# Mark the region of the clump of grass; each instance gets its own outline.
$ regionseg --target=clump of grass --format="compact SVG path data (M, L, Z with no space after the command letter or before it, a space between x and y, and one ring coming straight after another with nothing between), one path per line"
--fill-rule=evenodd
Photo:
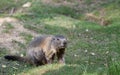
M16 44L16 46L17 44L20 49L24 49L25 47L26 46L22 43L15 40L12 40L12 43Z
M15 5L15 1L11 0L7 1L9 0L1 0L0 4L0 8L1 10L0 11L3 12L6 10L6 11Z
M110 64L108 66L108 73L106 74L111 75L120 75L120 62L118 61L112 61L114 62L110 62Z
M10 33L13 28L14 30L14 26L10 23L4 23L5 28L4 28L3 32L6 33Z
M26 41L26 45L27 44L32 40L33 36L30 34L24 33L20 33L21 37L22 35L23 37Z
M7 49L5 48L1 48L0 46L0 57L5 55L7 53Z
M30 1L32 0L21 0L23 1L19 0L1 0L0 5L0 13L6 14L10 13L10 12L14 7L15 11L16 9L21 7L25 2Z

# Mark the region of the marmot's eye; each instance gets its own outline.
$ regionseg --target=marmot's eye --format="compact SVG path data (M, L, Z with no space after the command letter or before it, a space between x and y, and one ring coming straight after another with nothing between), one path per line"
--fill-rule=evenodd
M52 39L55 40L55 38Z
M61 39L57 38L58 41Z

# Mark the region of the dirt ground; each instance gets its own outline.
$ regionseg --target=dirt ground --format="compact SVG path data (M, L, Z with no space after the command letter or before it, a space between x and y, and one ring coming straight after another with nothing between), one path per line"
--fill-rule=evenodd
M24 27L22 22L14 18L10 17L3 17L5 18L0 18L0 47L3 48L7 48L5 49L10 50L11 53L16 53L17 51L15 50L19 48L18 45L15 44L15 41L20 43L25 44L26 42L23 36L19 35L22 33L28 34L34 36L32 37L38 36L38 34L25 28Z

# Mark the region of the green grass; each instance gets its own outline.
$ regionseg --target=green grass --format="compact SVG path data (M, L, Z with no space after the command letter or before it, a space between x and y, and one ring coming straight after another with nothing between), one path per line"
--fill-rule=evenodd
M22 6L24 4L29 1L32 1L30 0L21 0L23 1L19 0L1 0L0 5L0 13L3 13L1 14L0 15L1 16L10 16L10 13L13 8L14 8L16 12L17 8L19 10Z
M109 64L108 75L120 75L120 62L118 61L114 61Z
M29 34L25 33L20 33L21 36L26 40L26 44L27 44L32 40L33 36Z
M54 64L36 67L27 64L21 63L4 60L2 56L3 56L8 53L2 52L0 52L1 57L0 66L5 65L7 66L5 68L1 67L0 72L1 75L50 75L119 75L120 65L119 66L120 52L120 25L120 21L119 23L120 15L120 9L117 7L119 6L115 1L115 5L114 3L108 4L104 7L107 11L105 12L107 13L106 17L110 19L111 23L107 26L101 26L97 24L89 22L84 21L79 19L85 17L81 16L84 13L80 13L77 15L73 8L63 6L57 7L55 7L51 5L45 5L40 2L42 1L36 0L38 1L33 1L33 5L29 9L30 14L23 14L25 13L16 14L13 16L23 21L24 23L24 27L30 30L34 31L39 34L62 34L68 38L69 39L68 48L67 48L65 57L66 61L66 65ZM27 42L27 43L32 39L31 35L25 33L21 33L21 34ZM20 64L16 66L16 63ZM107 59L111 58L110 59L110 60ZM0 49L3 50L5 49ZM118 61L116 62L113 61Z
M14 30L14 26L12 24L8 23L4 23L5 27L5 28L2 32L6 33L10 33L13 28Z

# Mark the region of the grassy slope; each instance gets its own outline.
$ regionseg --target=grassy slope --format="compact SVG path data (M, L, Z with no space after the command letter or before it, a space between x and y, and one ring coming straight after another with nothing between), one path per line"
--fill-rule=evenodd
M65 55L66 61L66 65L60 65L56 64L43 66L38 67L34 67L26 64L19 63L19 65L15 64L19 62L7 62L3 59L2 58L0 59L5 61L0 61L2 63L1 65L5 64L8 66L5 68L0 69L2 75L4 74L7 75L11 75L15 74L22 75L41 75L39 74L46 75L74 75L72 74L79 75L106 75L106 74L108 67L106 66L111 65L112 62L110 61L115 61L119 60L119 56L120 50L119 52L120 46L119 48L120 42L120 27L120 21L119 23L120 15L119 17L120 13L119 4L115 3L113 3L109 4L104 7L107 11L108 15L107 13L106 17L110 18L111 22L111 23L109 26L105 27L103 27L97 24L84 21L85 20L80 20L78 16L77 19L71 16L76 16L72 9L71 9L68 7L60 7L59 10L57 8L50 6L42 5L39 1L37 2L33 2L33 4L31 8L30 7L30 12L32 12L32 15L20 14L16 14L15 17L25 21L24 26L24 27L34 31L41 34L62 34L69 38L69 43L68 47L66 51L66 57ZM119 75L118 72L115 74L110 74L113 75ZM2 56L5 54L1 54L4 52L1 52L0 56L1 55ZM69 10L70 11L65 11L65 10ZM114 68L114 64L113 63L113 68ZM0 50L4 50L2 49L0 49ZM112 60L109 59L113 58L112 59ZM117 64L116 62L115 66ZM114 72L115 69L113 69Z

